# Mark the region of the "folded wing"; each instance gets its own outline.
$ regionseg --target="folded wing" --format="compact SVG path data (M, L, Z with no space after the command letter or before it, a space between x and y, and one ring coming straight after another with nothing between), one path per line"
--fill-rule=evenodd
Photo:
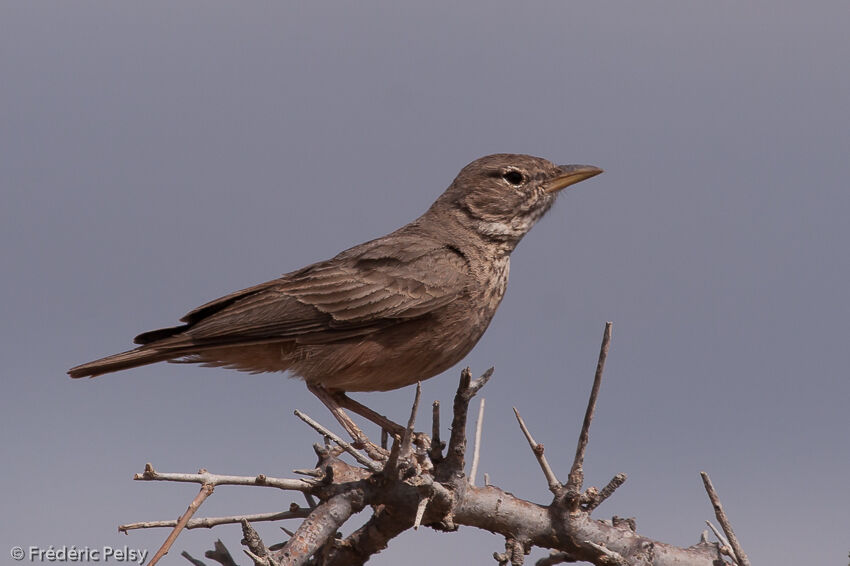
M274 280L224 297L193 310L182 319L187 325L146 333L136 338L138 342L162 347L182 349L190 345L197 347L284 340L308 343L324 343L366 334L402 321L426 315L456 299L465 287L465 258L458 252L415 237L395 237L391 243L378 240L348 250L330 260L312 265Z

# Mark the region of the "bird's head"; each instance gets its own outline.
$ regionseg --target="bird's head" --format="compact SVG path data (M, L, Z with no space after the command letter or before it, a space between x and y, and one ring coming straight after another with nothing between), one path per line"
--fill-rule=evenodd
M432 209L450 209L463 224L472 228L485 239L504 243L510 251L531 228L551 207L560 190L601 173L603 169L586 165L557 165L543 158L519 154L494 154L475 160L462 169L452 184L437 201Z

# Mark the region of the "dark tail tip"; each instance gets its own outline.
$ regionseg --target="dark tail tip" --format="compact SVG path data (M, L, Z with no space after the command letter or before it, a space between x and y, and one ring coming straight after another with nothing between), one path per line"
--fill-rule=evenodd
M67 372L71 378L94 377L104 374L167 360L176 356L173 352L164 352L146 347L142 347L134 350L124 352L74 367Z
M165 328L145 332L139 335L134 338L134 343L142 345L149 344L156 341L174 336L189 328L189 324Z

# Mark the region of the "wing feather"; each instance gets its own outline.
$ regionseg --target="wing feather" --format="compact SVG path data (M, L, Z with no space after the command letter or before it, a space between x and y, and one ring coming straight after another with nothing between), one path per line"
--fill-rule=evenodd
M406 320L425 315L455 300L465 289L467 273L466 258L454 249L423 238L396 234L392 242L376 240L343 252L334 258L285 275L279 279L236 292L194 309L183 318L188 327L180 334L167 339L172 347L224 345L267 340L295 340L301 343L325 343L364 335Z

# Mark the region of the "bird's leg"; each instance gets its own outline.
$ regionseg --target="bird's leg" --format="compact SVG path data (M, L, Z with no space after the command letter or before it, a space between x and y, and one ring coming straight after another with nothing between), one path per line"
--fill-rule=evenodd
M365 444L368 440L364 433L342 409L334 395L322 386L310 384L308 382L308 389L328 408L339 423L346 431L356 443Z
M332 394L339 406L349 410L367 419L376 424L392 436L403 436L406 428L392 421L387 417L376 412L364 405L349 397L343 392L337 392Z
M339 423L353 439L358 448L362 448L373 459L379 461L387 460L388 452L372 443L368 438L350 417L345 412L337 401L336 395L321 386L308 383L308 389L328 408Z

